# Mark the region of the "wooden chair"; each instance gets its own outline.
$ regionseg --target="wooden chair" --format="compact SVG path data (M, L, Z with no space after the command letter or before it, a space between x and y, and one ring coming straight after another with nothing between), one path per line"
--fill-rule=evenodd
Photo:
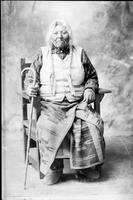
M30 147L29 159L28 162L33 165L33 167L39 171L39 177L40 175L40 170L39 168L40 164L39 149L38 140L36 134L36 122L38 118L40 111L40 102L39 97L35 97L33 107L33 115L31 132ZM24 136L24 150L25 158L26 160L27 142L27 138L29 119L29 113L30 103L29 98L26 94L24 90L22 90L23 96L23 118ZM69 159L69 146L67 142L67 139L65 138L62 144L57 153L57 154L56 158L65 159ZM110 93L112 92L109 90L100 88L97 94L96 95L96 99L93 105L94 109L100 114L100 103L102 100L105 94ZM30 67L30 63L26 63L24 58L22 58L21 61L21 70L26 69L24 68ZM23 79L22 81L22 88L23 86Z

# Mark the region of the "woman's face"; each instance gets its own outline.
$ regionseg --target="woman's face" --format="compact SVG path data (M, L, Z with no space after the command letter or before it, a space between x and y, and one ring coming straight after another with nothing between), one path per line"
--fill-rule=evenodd
M67 46L69 43L69 33L67 31L65 26L61 25L57 25L54 30L51 36L51 40L55 47L60 48Z

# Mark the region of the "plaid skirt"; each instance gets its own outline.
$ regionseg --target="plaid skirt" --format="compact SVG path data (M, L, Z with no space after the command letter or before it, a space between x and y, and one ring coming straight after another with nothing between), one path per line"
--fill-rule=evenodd
M70 143L70 167L74 169L82 169L91 167L103 163L105 158L105 143L103 135L104 130L104 126L103 121L99 115L92 107L93 106L89 105L84 109L82 107L82 103L76 102L71 103L69 102L59 102L41 101L41 113L37 123L38 136L40 143L40 171L45 175L46 175L52 164L55 159L57 152L65 137L71 128Z

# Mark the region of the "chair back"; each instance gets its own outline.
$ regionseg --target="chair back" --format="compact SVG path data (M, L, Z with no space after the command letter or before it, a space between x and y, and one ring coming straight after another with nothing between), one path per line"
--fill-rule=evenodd
M30 97L25 93L24 86L24 82L26 75L27 71L28 73L28 67L30 70L30 67L31 63L27 63L25 62L25 58L21 58L21 62L20 60L21 66L21 72L23 71L21 78L22 82L22 90L23 102L22 100L23 104L23 119L25 120L29 120L30 104ZM35 97L34 99L33 108L33 119L37 120L40 114L40 99L39 97Z

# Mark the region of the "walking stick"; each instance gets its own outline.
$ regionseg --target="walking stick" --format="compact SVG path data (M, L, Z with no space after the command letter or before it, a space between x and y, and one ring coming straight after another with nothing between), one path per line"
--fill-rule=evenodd
M29 122L28 135L27 149L26 158L26 163L25 172L24 185L24 189L26 189L26 181L27 177L28 165L29 155L30 145L31 131L32 121L33 109L34 97L32 97L31 100L30 114L29 118ZM36 74L34 69L30 68L24 68L21 73L21 75L22 75L24 71L29 70L31 70L33 72L34 76L33 82L33 86L35 86L36 80Z

